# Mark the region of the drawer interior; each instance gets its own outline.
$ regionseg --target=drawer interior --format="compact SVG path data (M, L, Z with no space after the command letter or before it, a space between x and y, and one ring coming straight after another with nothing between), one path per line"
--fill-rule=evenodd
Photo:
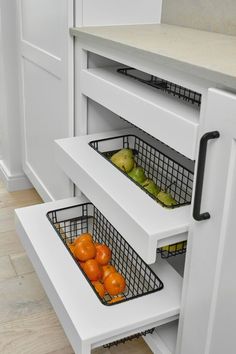
M198 87L188 87L188 84L181 82L172 82L163 77L157 77L152 74L143 72L134 68L127 68L122 63L118 63L90 52L88 54L89 61L88 66L81 71L81 91L84 96L88 98L88 104L87 108L88 116L88 120L93 119L94 110L90 110L90 102L95 102L119 117L147 132L151 135L193 160L196 158L196 147L198 132L201 102L201 93L197 92ZM96 118L90 127L97 126ZM105 130L107 126L105 123Z
M16 210L16 230L42 284L76 353L89 353L91 349L150 329L178 318L180 308L182 285L182 278L165 260L159 259L157 263L150 268L160 277L165 285L161 291L154 292L144 296L137 297L131 301L125 301L116 306L103 306L94 293L80 270L47 218L47 214L53 210L64 210L61 214L63 220L75 217L71 210L76 210L80 204L91 204L83 197L42 204ZM59 217L57 221L62 221Z
M59 164L65 172L87 197L107 218L144 260L149 264L154 263L156 259L156 248L186 240L186 234L190 220L190 205L194 162L185 158L172 149L137 129L133 128L120 131L107 132L65 139L56 141L56 157ZM152 198L110 163L104 157L103 152L114 150L123 145L123 136L130 136L130 141L137 137L139 142L143 140L146 153L138 160L146 168L150 177L155 175L162 180L162 189L169 184L169 189L176 197L181 207L173 208L166 208ZM152 163L147 155L152 153L153 148L158 152ZM89 145L97 141L100 153ZM169 161L170 166L167 170L165 161ZM186 205L184 198L189 193ZM156 159L160 163L156 170ZM185 172L190 178L184 176ZM178 160L175 159L178 154ZM176 179L176 183L172 184Z
M152 198L164 207L171 208L175 208L180 206L187 205L191 203L193 180L193 172L160 150L157 145L155 146L145 141L146 134L143 134L143 138L133 135L124 135L111 138L92 141L88 144L108 161L112 163L111 158L114 154L123 149L128 149L132 151L136 167L141 167L145 172L146 179L154 182L162 192L170 194L173 199L174 204L167 204L153 194L140 183L130 177L129 173L119 168L119 170L137 185ZM153 144L155 142L153 138ZM113 163L116 168L117 166Z
M61 239L92 288L98 298L104 305L113 306L125 301L149 294L153 292L163 289L163 283L147 264L141 258L121 235L93 204L89 203L85 203L75 206L56 210L48 212L47 216L50 222ZM67 242L72 243L79 236L84 233L91 233L94 243L104 244L108 246L112 253L110 264L113 265L118 272L123 275L126 281L126 290L120 295L123 299L118 302L112 302L113 297L107 293L102 299L97 292L81 266L79 261L75 258L68 246Z

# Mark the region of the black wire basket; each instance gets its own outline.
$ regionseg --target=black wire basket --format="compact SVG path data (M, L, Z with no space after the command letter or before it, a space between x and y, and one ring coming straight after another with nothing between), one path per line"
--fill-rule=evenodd
M47 216L50 222L68 250L94 291L99 300L105 305L109 306L113 305L158 291L163 288L163 283L147 264L141 258L119 233L93 204L89 203L47 212ZM114 298L107 294L102 299L96 291L77 260L75 259L66 242L72 243L76 237L84 233L90 233L93 237L93 241L98 243L105 244L111 249L112 253L110 264L114 266L118 272L122 274L126 281L126 288L123 294L118 294L123 298L120 302L109 303Z
M161 258L167 259L168 258L182 254L185 254L187 249L187 241L184 241L162 247L157 249L157 254L161 254Z
M131 341L147 335L149 334L153 334L155 328L151 328L151 329L146 330L142 332L136 333L132 335L121 339L107 344L102 346L105 348L110 348L114 346L118 346L118 345L126 343L127 341Z
M128 68L123 68L117 69L117 72L124 75L143 83L144 84L151 86L184 101L192 104L198 107L201 105L201 94L174 83L143 72L131 67L126 67Z
M134 135L123 135L117 137L98 140L90 142L89 145L101 155L105 158L115 167L152 198L164 207L169 208L174 208L190 204L191 200L193 183L193 172L171 158L162 152L156 147L152 146L139 137ZM148 179L152 180L161 190L171 194L175 201L175 204L170 205L166 205L155 196L148 191L140 184L134 180L126 173L113 164L110 159L112 155L123 148L128 148L133 150L134 158L136 165L143 168Z

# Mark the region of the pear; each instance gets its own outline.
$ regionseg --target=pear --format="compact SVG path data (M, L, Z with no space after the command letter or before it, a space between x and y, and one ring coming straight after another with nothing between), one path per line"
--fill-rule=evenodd
M174 252L178 249L176 249L176 245L174 244L175 245L170 245L164 246L160 249L163 251L170 252Z
M146 180L146 177L144 169L141 167L136 167L132 169L128 174L130 177L138 183L141 184Z
M169 249L169 245L161 247L161 250L165 252L166 250L168 253Z
M142 184L142 185L148 192L154 196L158 196L157 195L160 191L160 187L155 184L152 180L148 179L146 179Z
M133 169L134 165L134 160L133 151L130 149L124 148L126 149L121 149L121 150L112 155L111 160L116 166L122 170L127 173Z
M177 203L173 198L170 193L169 193L162 191L157 194L157 199L167 206L172 206L177 205Z
M182 250L185 250L186 248L186 244L184 242L180 242L175 244L174 244L161 247L161 250L164 251L174 252Z

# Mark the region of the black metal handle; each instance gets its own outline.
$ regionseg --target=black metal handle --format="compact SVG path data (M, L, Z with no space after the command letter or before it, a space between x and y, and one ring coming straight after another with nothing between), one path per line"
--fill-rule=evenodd
M200 213L202 194L203 183L204 177L205 165L207 149L207 145L209 140L219 138L220 135L218 131L213 131L207 133L203 135L200 141L199 154L197 173L196 181L195 196L194 204L193 209L193 216L195 220L200 221L205 220L210 218L210 214L208 212L202 213Z

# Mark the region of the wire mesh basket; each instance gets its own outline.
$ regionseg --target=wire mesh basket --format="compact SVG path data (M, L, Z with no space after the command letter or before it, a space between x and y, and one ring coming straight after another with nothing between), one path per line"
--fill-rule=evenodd
M167 205L158 199L140 184L135 181L126 173L120 169L119 170L140 188L152 198L166 208L174 208L186 205L191 203L193 180L193 173L188 169L163 153L156 148L137 136L133 135L123 135L117 137L98 140L90 142L89 145L118 169L111 161L110 158L116 152L124 148L128 148L133 150L134 158L136 165L143 168L148 179L152 180L161 190L170 194L174 198L175 204Z
M168 258L182 254L186 253L187 245L187 241L183 241L181 242L180 242L162 247L157 249L157 253L161 255L161 258L167 259Z
M191 104L196 105L198 108L201 104L201 94L174 83L157 77L140 71L131 67L126 67L128 68L123 68L117 69L117 72L124 75L160 90Z
M135 333L135 334L121 339L107 344L102 346L105 348L110 348L114 346L118 346L118 345L126 343L127 341L131 341L147 335L149 334L153 334L155 328L151 328L151 329L143 331L144 332Z
M47 212L47 217L80 269L91 286L96 295L103 304L110 306L158 291L163 288L163 283L147 264L139 256L120 234L94 205L89 203ZM126 288L123 294L119 294L123 298L120 302L109 303L114 298L107 294L102 299L96 291L80 265L71 252L66 242L72 243L81 233L90 233L93 237L93 241L98 243L105 244L111 249L112 253L110 264L114 266L118 272L122 274L126 281Z

